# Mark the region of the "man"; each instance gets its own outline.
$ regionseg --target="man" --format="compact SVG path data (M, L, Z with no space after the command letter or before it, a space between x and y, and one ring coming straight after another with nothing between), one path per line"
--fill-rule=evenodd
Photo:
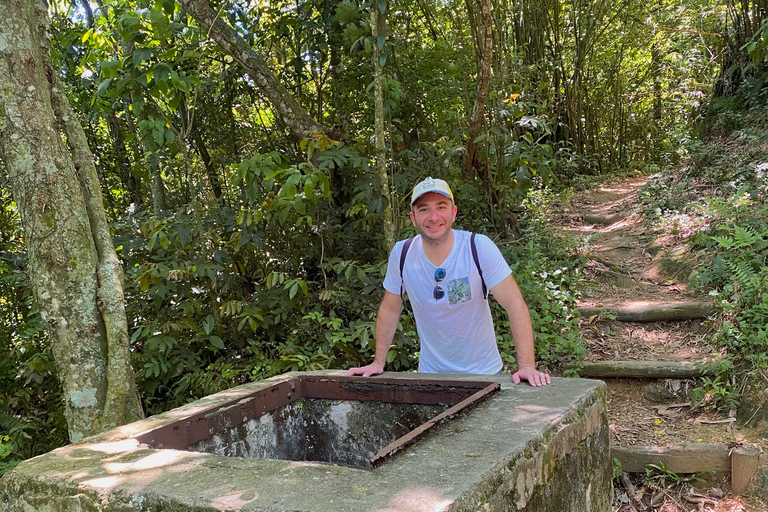
M475 235L475 242L482 280L473 258L469 232L451 229L457 213L451 190L445 181L429 177L415 186L412 194L410 218L419 233L409 248L400 274L400 259L405 241L398 242L391 253L384 283L385 293L378 312L376 327L376 351L374 361L369 365L350 369L346 374L369 376L382 373L397 326L402 305L402 290L406 290L413 309L421 345L419 372L497 374L503 369L498 349L489 305L483 296L482 278L496 299L509 314L511 330L515 344L518 368L511 378L516 385L525 380L534 387L550 384L550 376L535 369L533 331L527 306L506 262L495 244L485 235Z

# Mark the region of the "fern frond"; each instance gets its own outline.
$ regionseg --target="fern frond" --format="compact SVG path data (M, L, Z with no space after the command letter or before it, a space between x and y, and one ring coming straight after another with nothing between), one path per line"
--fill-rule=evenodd
M749 247L763 240L763 235L757 233L753 228L747 227L742 227L738 225L734 225L734 234L735 248L740 248Z
M760 282L757 274L749 262L743 261L729 261L729 266L731 271L735 276L738 283L744 288L748 290L754 291L759 288Z
M712 236L711 238L717 242L720 247L727 249L731 249L735 247L736 243L733 237L729 236Z

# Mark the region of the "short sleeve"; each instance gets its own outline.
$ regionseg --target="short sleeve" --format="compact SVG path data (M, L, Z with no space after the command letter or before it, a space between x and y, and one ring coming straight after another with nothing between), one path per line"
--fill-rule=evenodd
M385 290L398 295L401 293L402 277L400 273L399 265L400 255L405 241L398 241L390 254L383 284Z
M489 290L498 284L512 273L508 264L505 260L499 249L493 241L485 235L477 234L475 239L478 257L483 274L483 278Z

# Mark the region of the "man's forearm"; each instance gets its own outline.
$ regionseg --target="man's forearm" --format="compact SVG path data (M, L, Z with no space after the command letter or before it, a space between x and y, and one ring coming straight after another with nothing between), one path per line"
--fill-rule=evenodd
M396 309L388 306L382 302L378 312L375 332L376 342L376 346L374 363L378 363L385 367L387 360L387 356L395 334L399 320L400 314L400 306Z
M510 330L512 334L515 345L518 368L528 367L535 368L535 352L533 331L529 311L524 307L515 312L514 316L510 315Z

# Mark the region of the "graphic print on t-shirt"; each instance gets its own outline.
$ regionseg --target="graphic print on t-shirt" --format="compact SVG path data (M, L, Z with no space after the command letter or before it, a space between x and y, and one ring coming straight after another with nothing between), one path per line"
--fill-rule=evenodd
M460 279L451 280L447 282L449 304L459 304L471 300L471 290L470 288L469 277L459 278Z

